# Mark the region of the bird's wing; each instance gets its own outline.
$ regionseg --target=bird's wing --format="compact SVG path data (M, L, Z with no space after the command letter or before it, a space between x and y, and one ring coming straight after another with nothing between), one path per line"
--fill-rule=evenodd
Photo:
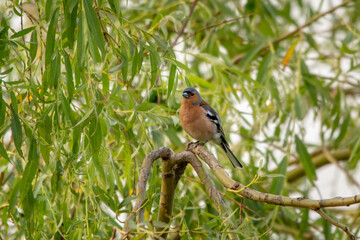
M199 105L205 110L207 116L209 119L211 121L216 125L219 132L223 135L224 135L223 130L221 125L222 125L221 119L218 113L209 105L204 101Z

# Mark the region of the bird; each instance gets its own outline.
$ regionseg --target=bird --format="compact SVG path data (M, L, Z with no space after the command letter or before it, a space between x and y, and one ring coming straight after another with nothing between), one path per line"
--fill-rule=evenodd
M230 147L225 137L220 116L208 103L204 101L198 91L195 88L189 87L185 88L182 94L182 101L181 106L179 110L180 119L180 123L185 132L189 134L194 139L198 140L197 144L204 144L211 141L220 146L224 151L228 158L231 162L234 168L242 168L242 165L230 149Z

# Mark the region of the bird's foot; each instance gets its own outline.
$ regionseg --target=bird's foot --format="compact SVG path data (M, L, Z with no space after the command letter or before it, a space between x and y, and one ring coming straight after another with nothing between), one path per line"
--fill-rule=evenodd
M191 148L195 148L200 145L203 146L204 146L206 142L198 141L194 142L192 142L188 143L186 150L190 150L190 148L193 144L194 146Z

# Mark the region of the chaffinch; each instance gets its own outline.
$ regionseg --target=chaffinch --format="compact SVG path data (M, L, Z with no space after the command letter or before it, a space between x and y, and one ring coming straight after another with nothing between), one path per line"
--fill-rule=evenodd
M222 148L234 167L237 168L242 168L242 165L232 152L226 139L221 125L221 121L220 117L216 111L207 103L202 99L199 93L196 89L192 88L186 88L183 92L182 97L183 95L182 102L179 113L180 115L180 120L182 128L193 138L201 142L205 143L209 141L212 141L217 144Z

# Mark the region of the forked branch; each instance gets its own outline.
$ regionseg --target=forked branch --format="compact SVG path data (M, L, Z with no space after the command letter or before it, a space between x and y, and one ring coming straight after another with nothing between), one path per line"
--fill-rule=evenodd
M356 237L350 233L348 227L338 223L326 215L320 208L347 206L360 203L360 195L356 195L351 197L337 197L329 199L318 200L314 200L303 198L292 198L284 196L260 192L243 185L229 177L227 173L214 156L204 146L192 144L185 151L175 154L168 148L162 147L149 153L144 159L140 173L136 191L137 197L134 209L127 219L124 226L123 232L127 233L123 237L129 236L130 228L130 223L137 217L136 224L144 223L144 210L143 206L146 194L146 183L153 164L158 158L162 158L162 171L163 175L162 186L162 194L160 199L158 220L170 225L173 205L173 200L177 184L188 163L194 168L218 211L221 213L225 210L225 204L209 175L208 175L197 157L201 158L210 168L212 172L219 182L221 182L226 189L233 192L238 195L256 201L276 205L288 206L304 208L308 208L317 212L326 220L345 231L352 240ZM166 238L166 232L167 228L161 228L156 231L162 238Z

